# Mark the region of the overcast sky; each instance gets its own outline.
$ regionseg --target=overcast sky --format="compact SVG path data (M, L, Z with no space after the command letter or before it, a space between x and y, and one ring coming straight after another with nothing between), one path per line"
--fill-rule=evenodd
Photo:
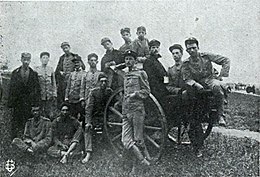
M260 5L259 0L218 0L214 1L204 0L181 0L179 1L146 1L142 2L134 1L111 1L107 2L103 1L85 2L0 2L0 24L1 44L0 59L3 63L7 58L10 62L11 69L20 66L20 56L23 51L32 53L32 66L39 65L39 54L43 51L47 51L51 53L51 58L50 65L56 68L59 57L62 53L60 46L61 42L67 41L71 44L72 52L77 53L82 56L86 64L86 56L90 53L94 52L98 54L101 59L105 51L100 44L101 37L107 37L111 38L115 48L119 48L123 43L119 32L122 27L131 27L132 39L136 38L136 28L142 25L147 28L147 37L149 40L154 39L161 41L161 51L162 59L160 60L164 65L166 69L174 63L168 48L174 43L179 43L183 45L186 37L195 36L200 41L200 50L220 54L229 57L231 61L230 77L226 81L250 83L260 83L260 44L259 40L260 22ZM184 59L188 56L185 51Z

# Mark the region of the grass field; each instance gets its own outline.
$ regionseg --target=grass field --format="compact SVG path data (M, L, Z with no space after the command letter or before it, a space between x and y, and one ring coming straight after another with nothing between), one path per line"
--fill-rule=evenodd
M193 154L190 146L178 146L169 141L167 142L165 152L160 161L149 168L145 168L141 166L135 176L148 176L146 177L169 176L177 177L184 176L198 177L209 176L259 176L259 142L246 138L237 138L224 136L218 133L212 133L206 141L202 158L196 158ZM11 158L16 161L17 170L13 176L51 177L55 176L68 177L80 176L107 177L115 177L128 176L128 174L123 168L123 160L115 156L107 144L103 142L97 142L94 147L95 151L91 160L88 164L83 165L78 160L79 158L70 159L67 165L58 164L58 160L47 157L43 157L36 159L28 156L24 156L20 153L16 154L10 151L9 127L10 123L10 112L4 107L0 106L1 137L0 176L10 176L4 167L6 161ZM259 118L255 103L260 100L250 98L232 93L229 98L229 107L231 117L227 120L229 128L250 129L254 128ZM245 117L245 118L235 118L236 116ZM256 131L260 129L254 129Z

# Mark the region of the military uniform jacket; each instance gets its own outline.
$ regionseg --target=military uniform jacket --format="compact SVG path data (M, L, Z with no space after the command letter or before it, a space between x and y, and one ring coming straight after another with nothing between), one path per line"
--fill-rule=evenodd
M223 65L219 76L222 77L228 77L229 73L230 65L230 60L227 58L220 55L219 55L208 53L201 52L198 57L198 61L193 61L191 57L184 61L182 67L182 76L184 81L187 85L192 86L195 82L203 83L209 79L213 79L214 75L214 71L213 69L212 62L213 62L219 65Z
M98 79L99 75L103 72L101 72L97 70L94 72L90 71L86 72L81 81L80 98L80 100L87 100L89 95L90 90L98 86Z
M52 139L51 122L49 119L44 117L40 116L39 120L36 122L34 118L30 118L26 123L24 133L24 138L33 140L36 144L36 148L39 147L48 147L50 144Z
M149 46L148 44L149 42L147 38L143 38L145 39L142 41L141 40L137 38L137 39L134 40L131 45L131 50L132 50L137 53L137 56L140 57L147 57L148 59L149 55Z
M78 103L80 100L80 96L81 84L84 77L86 73L85 71L79 70L80 71L75 71L71 73L69 77L65 94L65 99L68 98L69 102L72 103Z
M148 97L150 93L150 89L148 79L148 77L145 71L136 69L132 69L134 70L128 72L125 74L124 83L124 93L123 110L123 114L127 114L129 111L133 111L137 109L143 109L144 107L144 102L143 104L144 99ZM135 97L130 97L130 94L132 94L135 93Z
M56 81L54 71L52 67L48 66L44 67L40 66L36 66L38 67L35 67L35 71L38 73L39 83L40 81L41 93L41 100L49 100L54 97L57 97L57 92Z
M165 85L164 84L164 76L167 76L167 73L165 69L158 59L159 57L160 59L161 55L156 55L158 56L151 55L144 63L143 68L146 72L148 76L148 79L152 94L158 99L162 98L164 96L168 95L168 91Z
M52 123L53 139L54 145L59 145L57 144L62 143L68 145L70 144L76 132L80 126L80 124L78 120L71 116L67 118L57 117Z
M28 78L26 82L23 81L21 74L21 67L19 67L12 72L9 88L10 88L9 92L8 105L11 107L17 107L17 106L21 107L24 105L31 106L34 104L39 104L40 98L40 86L38 78L38 74L29 67L29 74Z
M112 94L112 89L108 88L106 88L102 93L102 90L98 87L95 88L90 90L89 96L87 101L85 109L86 113L85 118L85 123L91 123L96 121L98 120L92 120L93 117L98 117L101 115L103 115L104 111L107 101Z
M182 88L184 87L184 80L183 82L181 72L182 62L179 63L176 63L176 64L168 68L168 71L169 83L167 87L167 88L169 92L174 94L178 94L178 91Z
M132 42L128 42L130 43L126 43L122 45L119 49L119 51L121 51L123 53L128 50L132 50Z

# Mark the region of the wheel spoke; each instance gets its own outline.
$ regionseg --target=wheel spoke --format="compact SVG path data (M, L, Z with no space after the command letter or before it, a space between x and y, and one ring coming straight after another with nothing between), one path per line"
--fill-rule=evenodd
M110 140L113 141L114 141L121 137L121 133L117 135Z
M122 120L123 116L118 110L117 110L113 107L110 106L109 109L111 111L115 114L118 115Z
M112 122L107 122L108 125L111 125L122 126L122 123Z
M161 146L157 144L151 137L146 134L145 135L145 136L155 147L159 149L160 147Z
M147 129L158 130L162 130L162 128L161 127L147 126L143 126Z

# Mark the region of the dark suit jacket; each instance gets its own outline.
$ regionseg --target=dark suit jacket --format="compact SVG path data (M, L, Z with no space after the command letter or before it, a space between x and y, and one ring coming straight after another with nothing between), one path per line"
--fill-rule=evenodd
M31 107L32 105L39 104L40 98L40 86L38 78L38 74L30 68L29 69L29 74L28 81L25 83L22 78L21 73L21 66L13 71L11 76L9 93L8 102L8 106L13 108L18 107L29 106Z
M165 84L164 83L164 76L167 76L167 73L162 64L157 60L162 56L158 55L154 56L155 55L151 55L148 59L146 59L143 65L143 68L146 72L148 76L148 81L151 89L151 93L159 100L163 97L169 94Z

